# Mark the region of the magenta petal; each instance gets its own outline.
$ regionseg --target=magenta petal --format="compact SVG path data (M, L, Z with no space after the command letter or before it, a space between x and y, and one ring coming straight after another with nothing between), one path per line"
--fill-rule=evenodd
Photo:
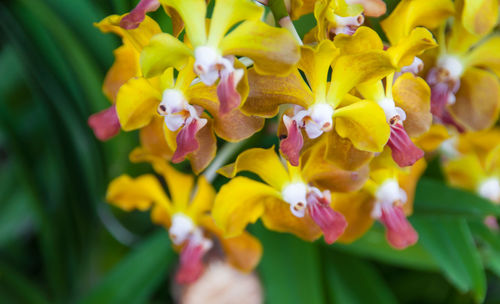
M399 123L391 125L391 130L390 137L388 143L389 147L391 148L393 160L401 167L411 166L418 160L424 156L424 152L420 149L413 143L404 129L403 125Z
M300 129L297 124L296 120L291 120L285 124L288 134L286 138L281 140L280 145L280 149L283 154L288 161L294 166L299 166L300 152L303 145L303 137Z
M192 241L188 241L187 245L185 245L180 254L180 266L176 274L175 279L177 283L182 284L186 284L191 283L195 281L199 278L203 271L204 267L202 260L205 251L202 244L194 245Z
M431 112L435 117L441 118L444 112L449 98L450 90L447 84L440 82L431 86Z
M217 93L220 104L219 109L219 114L223 115L229 112L233 109L239 106L241 102L241 97L239 93L236 89L239 80L234 71L229 73L222 71L221 76L219 83L217 87Z
M113 137L119 133L121 126L117 114L115 105L113 105L108 108L104 110L94 114L90 116L88 120L88 124L93 130L96 137L101 141L105 141Z
M120 23L120 27L128 30L137 28L144 19L147 12L152 12L157 10L160 6L159 0L141 0L135 8L127 15L121 19Z
M184 160L187 154L195 151L199 149L199 144L196 138L197 133L203 126L200 121L196 119L192 119L191 121L183 126L177 135L176 140L177 144L177 148L172 158L172 163L178 163Z
M314 193L308 196L308 203L307 205L309 213L311 217L320 228L323 232L324 237L326 244L331 244L335 242L344 232L347 226L347 222L344 216L340 213L333 210L330 206L328 201L324 198L317 197Z
M418 235L407 219L401 206L391 206L389 207L382 207L382 215L380 219L383 224L386 228L386 238L390 245L397 249L403 249L416 243L418 239Z

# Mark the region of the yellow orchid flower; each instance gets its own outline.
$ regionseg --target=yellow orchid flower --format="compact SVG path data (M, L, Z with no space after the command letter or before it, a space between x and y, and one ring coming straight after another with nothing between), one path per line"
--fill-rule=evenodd
M409 166L413 164L424 155L423 151L415 146L409 136L418 136L426 132L430 127L432 120L432 116L430 112L430 89L424 80L413 75L418 72L421 61L416 56L428 49L437 46L430 32L422 27L417 27L398 43L388 48L387 52L398 72L389 74L383 81L369 82L355 86L357 91L365 98L375 101L385 113L386 122L390 127L391 133L387 145L391 148L393 160L401 167ZM366 52L367 49L380 50L384 48L381 40L375 31L366 27L360 27L354 35L350 36L342 35L335 38L334 43L343 53L352 54Z
M260 217L267 228L275 231L292 233L305 240L312 241L323 235L326 242L331 244L342 234L346 226L344 216L330 207L330 191L354 191L362 187L367 176L367 168L354 172L346 172L321 159L325 148L316 146L317 150L312 148L302 159L302 167L297 167L289 165L285 168L273 147L269 149L255 148L247 150L240 154L234 163L221 168L218 173L233 179L222 187L216 197L212 213L216 223L225 233L229 237L240 235L248 223L253 223ZM260 182L244 177L235 175L242 171L247 171L257 174L264 182Z
M334 15L337 15L337 19L341 24L344 17L351 16L355 16L354 13L358 12L361 5L363 14L363 15L371 17L379 17L386 12L386 3L382 0L337 0L334 2L327 5L330 11L327 15L336 23ZM327 2L324 0L285 0L285 4L293 20L299 19L301 16L315 12L315 7L318 2ZM324 3L319 5L325 7Z
M98 28L104 33L112 32L122 38L122 45L114 51L115 61L105 77L103 85L103 92L113 105L106 109L90 116L88 120L88 124L93 130L97 138L104 141L110 139L119 133L121 127L116 112L115 102L117 93L120 87L130 79L141 75L139 60L140 53L151 37L156 34L161 33L159 25L151 18L147 18L138 28L130 30L125 30L119 26L123 16L111 15L99 22L94 24Z
M155 35L141 54L141 67L146 77L161 74L167 67L184 68L189 58L194 58L194 70L203 83L209 86L213 85L219 78L217 93L220 104L219 111L223 114L230 112L233 108L238 107L244 97L237 89L238 83L243 79L245 68L235 68L234 59L236 55L249 57L253 62L255 69L261 74L287 75L299 59L299 47L293 36L285 29L277 28L269 26L259 20L263 13L263 8L248 0L236 0L216 1L207 35L206 22L206 4L204 0L161 0L160 3L172 8L182 17L190 44L183 43L171 35L166 33ZM238 25L232 31L228 32L234 25Z
M491 31L497 22L498 12L498 1L490 0L468 0L466 1L456 1L456 14L449 32L445 34L445 24L442 25L438 37L440 47L439 52L434 60L433 67L427 74L426 79L432 90L431 103L433 115L438 122L454 126L460 131L469 130L474 131L483 130L492 126L498 118L500 110L500 84L498 80L500 73L500 37Z
M123 85L118 93L116 107L118 116L123 130L128 131L146 127L154 119L163 117L165 138L169 147L173 151L172 162L177 163L183 160L187 157L190 161L194 172L198 173L208 165L216 154L216 140L213 132L225 140L232 142L239 141L252 135L263 127L264 122L262 118L245 116L239 109L235 108L221 116L218 110L219 105L215 87L209 87L200 83L191 85L196 76L192 68L193 60L191 59L186 68L180 71L176 79L173 79L173 68L167 69L159 79L134 78ZM248 88L243 87L241 92L248 92ZM210 116L203 112L206 110Z
M346 54L339 57L339 51L330 40L323 40L317 47L302 46L302 57L297 68L305 74L307 83L302 77L298 69L286 77L267 76L259 75L253 70L249 70L249 81L251 88L248 98L241 108L246 114L264 117L272 117L278 114L279 104L291 104L295 105L292 116L283 115L283 121L287 131L280 143L280 150L293 166L297 166L304 142L302 129L309 139L319 138L322 134L334 130L343 138L348 138L356 148L365 151L380 152L387 141L390 131L383 112L374 102L367 100L355 100L348 103L342 102L352 88L360 83L376 81L391 73L394 69L390 57L381 50L371 50L361 54ZM330 66L332 67L331 82L327 82Z
M151 210L151 217L153 222L166 228L173 243L180 252L180 265L175 278L178 283L189 283L195 281L203 272L203 256L215 245L213 240L217 238L229 262L235 267L243 271L250 271L258 264L262 251L262 247L259 241L246 232L234 238L224 238L221 230L217 228L209 214L216 192L204 177L199 177L195 187L193 175L180 173L171 167L163 160L156 158L144 159L152 162L155 171L165 179L170 197L165 192L158 178L150 174L143 175L135 178L125 175L120 176L112 181L109 186L106 197L108 202L126 211L138 210L142 211Z
M345 242L351 242L362 236L373 224L376 219L386 227L386 239L391 246L397 249L403 249L416 243L418 239L418 235L406 218L412 211L414 194L417 182L426 167L425 161L421 159L412 166L401 170L392 160L389 150L385 149L383 153L372 161L369 179L361 191L346 193L333 193L332 198L332 207L344 214L348 223L347 229L338 241Z
M500 129L493 129L485 131L460 134L452 143L455 150L452 156L447 158L444 163L444 171L449 183L453 186L465 189L476 193L480 196L491 201L496 204L500 204Z

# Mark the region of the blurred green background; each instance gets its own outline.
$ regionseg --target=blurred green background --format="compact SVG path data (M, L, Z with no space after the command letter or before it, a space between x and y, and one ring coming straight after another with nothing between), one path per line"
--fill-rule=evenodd
M123 133L106 143L98 142L86 123L88 116L110 105L100 90L104 75L113 62L113 51L120 43L118 38L100 33L92 24L113 13L126 13L137 1L116 0L12 0L0 2L0 284L0 303L174 303L169 287L177 259L165 231L151 224L147 213L123 213L103 202L107 183L114 177L126 172L133 176L149 170L148 166L129 164L128 154L138 141L136 133ZM350 245L325 246L322 240L312 244L303 242L292 236L267 231L258 223L250 229L264 244L264 257L257 271L264 285L266 303L449 303L500 302L500 238L482 225L482 218L489 214L500 215L499 209L470 194L445 187L438 165L434 160L419 185L413 222L420 235L419 244L403 251L394 251L385 243L382 226L377 226L360 240ZM307 16L297 22L298 31L303 34L314 25L314 18ZM154 17L165 18L163 12L156 12ZM390 1L389 10L394 7L396 1ZM376 20L369 20L377 28Z

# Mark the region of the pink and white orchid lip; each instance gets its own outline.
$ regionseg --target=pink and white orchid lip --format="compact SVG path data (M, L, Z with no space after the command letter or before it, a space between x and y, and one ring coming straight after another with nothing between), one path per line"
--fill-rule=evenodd
M437 66L431 69L430 70L427 75L426 80L431 89L431 111L435 118L443 122L446 118L446 112L447 114L446 106L455 103L456 99L455 95L458 91L460 87L460 78L464 70L464 66L458 58L453 56L447 55L438 59Z
M393 83L395 82L397 78L406 73L413 73L411 74L415 75L419 74L422 71L424 67L424 63L421 59L416 56L415 56L411 64L406 66L402 67L400 71L394 74Z
M208 46L200 46L195 49L195 57L194 70L204 84L211 86L220 78L217 88L217 93L220 103L219 112L224 115L241 104L241 97L236 89L238 84L243 77L244 73L244 70L234 68L234 56L228 56L224 57L220 55L216 49Z
M482 197L489 200L494 203L499 204L500 204L500 179L496 177L489 177L481 182L479 185L477 189L477 193Z
M404 167L412 165L419 159L424 156L424 152L420 149L412 142L403 126L403 121L406 120L406 114L403 109L396 107L393 99L389 98L384 98L378 102L379 106L383 109L386 116L387 121L390 126L391 131L388 143L387 144L391 149L393 159L399 166Z
M375 195L376 199L376 202L372 211L371 216L375 219L380 220L386 229L386 238L390 245L397 249L403 249L416 243L418 239L418 235L407 219L402 206L407 200L406 192L400 188L398 182L394 179L388 179L381 185L379 187Z
M172 158L172 162L176 163L182 161L186 156L188 154L195 151L199 148L199 144L196 138L196 134L207 124L207 119L199 117L203 111L203 109L197 106L190 105L185 98L181 91L174 89L166 89L163 93L162 101L158 107L158 113L164 117L165 123L168 129L174 132L180 129L180 130L176 137L177 147Z
M190 217L187 216L181 213L177 213L172 216L172 221L171 225L169 229L169 235L172 241L176 245L180 245L185 242L188 238L196 229L196 227Z
M331 34L335 34L336 35L341 34L352 35L355 33L359 26L361 26L364 22L364 18L363 14L358 14L360 15L354 16L342 17L338 15L334 15L335 23L336 23L336 27L330 30Z
M201 229L195 226L191 218L181 213L175 213L172 218L172 223L169 229L169 234L173 243L178 246L184 244L180 254L180 266L176 274L176 281L181 284L191 283L199 277L203 271L204 267L202 261L204 255L213 245L212 240L205 238Z
M141 0L133 10L127 15L121 19L120 24L121 28L129 30L137 28L144 19L145 19L146 13L156 11L160 6L159 0Z
M327 190L322 192L317 188L301 182L296 182L288 185L283 189L282 194L283 200L289 204L292 214L301 218L305 216L306 209L310 216L320 228L323 232L326 243L331 244L337 240L343 233L347 225L347 221L343 215L333 210L330 205L331 201L330 197L330 192Z
M280 149L293 166L298 166L301 151L303 144L303 139L301 129L303 128L310 139L314 139L320 136L325 132L332 130L333 126L333 115L334 111L333 107L325 103L318 103L306 109L296 106L294 112L294 116L290 117L286 115L283 115L283 121L287 131L287 137L280 142Z

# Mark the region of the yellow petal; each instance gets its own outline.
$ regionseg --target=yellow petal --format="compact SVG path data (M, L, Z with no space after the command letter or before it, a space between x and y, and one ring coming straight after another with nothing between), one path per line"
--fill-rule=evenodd
M472 153L477 155L482 162L487 158L489 153L497 147L500 142L500 129L496 128L486 130L477 132L467 132L459 135L456 147L459 152L463 154L468 154Z
M248 57L254 61L254 67L259 74L271 74L277 76L285 76L290 73L300 58L300 49L298 44L295 39L289 31L283 28L272 27L260 21L246 21L224 37L219 46L224 55L235 55Z
M157 156L164 159L170 160L173 154L173 152L168 145L165 140L163 132L164 119L161 117L155 117L150 124L140 129L140 134L139 132L142 153L145 153Z
M464 4L462 14L462 23L465 28L470 32L477 35L485 35L492 30L495 25L497 24L499 7L498 6L498 0L464 0Z
M222 229L226 237L233 237L241 234L248 223L253 223L261 216L264 211L264 199L267 197L279 197L280 193L273 188L262 183L243 177L236 177L226 184L222 186L215 199L214 206L212 210L212 215L218 227Z
M410 73L405 73L399 77L394 84L392 90L393 97L396 105L404 110L406 114L406 119L403 123L406 131L410 137L418 136L429 130L432 122L432 115L430 112L430 89L426 82L421 78L417 77Z
M320 44L315 47L306 46L302 46L301 51L301 57L298 66L304 73L314 96L316 102L324 102L326 97L326 88L328 72L332 61L339 55L339 51L330 40L323 40Z
M205 24L206 12L206 0L160 0L161 3L167 6L169 6L175 9L182 19L184 21L186 33L193 46L195 47L206 44L206 28Z
M187 157L190 162L192 170L196 174L198 174L206 168L211 162L215 156L217 148L217 141L213 131L213 121L206 116L203 118L207 118L207 124L196 134L196 138L200 145L200 149L188 155Z
M263 224L270 230L281 232L291 233L302 239L309 241L314 241L322 235L322 232L319 227L309 215L307 212L304 217L300 218L293 215L290 210L290 205L278 198L274 197L269 197L265 199L265 211L262 217Z
M190 174L181 173L169 165L165 162L163 163L166 164L160 168L162 169L156 168L155 169L164 176L170 195L173 204L176 211L184 211L188 210L188 204L190 200L194 184L194 177Z
M139 54L133 47L131 44L125 44L114 50L115 61L107 73L103 83L103 91L107 98L114 103L116 99L116 96L120 87L124 84L131 78L137 76L140 72L138 61L139 61Z
M133 78L121 87L117 94L116 109L117 113L122 129L126 131L129 131L144 127L149 124L154 116L157 115L157 107L161 100L161 94L146 78Z
M150 43L145 47L141 53L140 60L142 71L145 77L151 77L163 73L166 68L173 67L179 70L185 66L190 56L192 56L192 50L176 38L170 34L162 33L163 34L158 34L151 38Z
M332 131L327 133L327 144L325 154L325 158L330 162L342 169L350 171L358 170L362 167L368 164L373 157L373 153L356 149L353 144L349 139L340 137L336 132Z
M210 216L205 216L202 221L201 225L207 230L218 238L220 242L225 255L229 263L241 271L248 272L254 269L257 265L262 255L262 246L258 239L257 239L245 231L236 237L226 238L221 229L217 227L212 217Z
M495 175L500 178L500 142L497 142L497 144L495 148L491 150L488 154L486 158L485 165L485 170L488 174L489 175Z
M197 183L196 191L193 198L188 207L187 215L196 220L200 221L203 216L212 208L216 193L214 189L210 183L206 180L204 176L200 176Z
M246 101L242 104L241 109L246 115L254 115L267 118L273 117L279 113L279 105L284 104L295 104L307 108L313 101L312 94L309 88L297 70L285 77L278 77L270 75L260 75L253 69L248 69L248 79L250 86L250 91Z
M335 46L340 49L342 55L360 53L365 52L369 50L383 50L383 45L382 41L379 36L374 30L370 28L365 26L360 26L352 36L346 35L339 35L335 36L334 41Z
M170 17L172 24L172 33L175 37L179 37L184 28L184 23L181 16L178 14L176 10L171 7L165 6L167 5L162 5L163 8L166 14Z
M467 54L465 58L466 66L476 66L492 70L500 78L500 36L493 36L473 49L470 53Z
M249 20L253 20L255 21L260 20L264 11L262 7L260 7L250 0L227 0L223 1L216 1L211 20L208 39L208 44L217 48L218 45L222 38L230 28L240 21Z
M415 56L419 55L428 49L438 46L432 35L430 31L422 27L417 27L410 32L409 36L402 40L397 44L389 48L388 52L391 56L393 60L393 64L399 68L410 65L413 61Z
M380 101L387 97L386 96L384 85L382 81L377 81L373 82L369 82L357 85L356 88L359 93L366 99L376 101Z
M326 149L326 144L316 144L303 155L301 160L302 166L301 174L303 179L309 183L316 185L323 189L327 189L334 192L347 192L356 191L360 189L368 178L369 169L367 164L355 171L351 171L343 170L332 163L327 161L324 157Z
M382 109L376 103L369 101L363 101L342 108L336 109L333 116L335 120L335 130L341 137L348 138L356 148L364 151L375 152L380 152L388 141L390 133L390 128L386 121L385 115Z
M373 208L375 201L374 197L364 190L351 193L334 193L332 196L332 208L344 215L348 224L342 236L337 241L349 243L354 241L363 235L370 229L374 222L374 220L371 216L371 212Z
M460 19L455 18L453 23L451 27L451 31L448 32L447 37L447 52L453 54L463 54L467 53L470 48L474 45L481 40L482 36L469 32L463 25L460 21Z
M469 154L459 158L448 161L444 166L443 169L449 183L453 186L475 191L481 180L485 177L483 169L477 157L473 154Z
M157 34L162 32L158 24L151 18L147 16L141 24L135 29L130 30L126 30L120 27L120 21L123 16L116 15L112 15L105 18L98 23L93 24L98 28L104 33L111 32L121 37L122 37L123 44L129 44L133 46L137 52L141 52L144 47L148 44L151 37Z
M424 172L427 166L425 159L421 158L415 164L411 166L410 170L398 170L398 183L400 187L404 190L407 196L407 200L403 207L406 215L409 215L413 213L414 200L416 188L418 181Z
M289 182L289 177L287 172L280 160L273 147L268 149L254 148L245 151L239 154L236 160L233 164L227 165L221 168L218 172L225 177L231 178L241 171L248 171L256 174L263 180L274 188L280 191L285 184Z
M389 40L391 45L395 45L410 33L412 29L418 26L422 26L432 30L436 28L444 22L449 17L454 13L454 3L450 0L434 0L431 5L428 1L403 0L398 4L389 17L384 20L380 23Z
M332 80L327 97L328 101L336 106L340 103L344 96L355 86L362 83L375 81L379 80L393 72L395 68L392 64L390 56L385 52L376 50L378 51L371 51L350 55L340 56L337 60L333 68L331 80Z
M308 0L291 0L290 3L290 15L293 20L299 19L302 16L313 12L314 8L314 5L316 1Z
M415 139L415 144L426 152L431 152L439 148L442 142L443 142L450 137L449 133L445 126L436 124L432 124L430 130L419 137Z
M245 272L249 272L253 270L258 264L262 255L262 246L258 239L246 232L244 232L240 235L232 238L227 238L220 240L225 254L229 262L238 269Z
M495 75L487 71L476 68L468 68L465 72L461 79L460 88L456 95L456 102L450 106L450 112L459 123L471 130L482 130L490 127L497 121L500 108L500 85Z
M126 175L122 175L115 179L109 184L106 196L106 200L110 203L126 211L131 211L135 209L142 211L148 210L155 204L159 206L169 214L171 214L171 206L170 202L157 178L153 175L147 174L134 179Z

